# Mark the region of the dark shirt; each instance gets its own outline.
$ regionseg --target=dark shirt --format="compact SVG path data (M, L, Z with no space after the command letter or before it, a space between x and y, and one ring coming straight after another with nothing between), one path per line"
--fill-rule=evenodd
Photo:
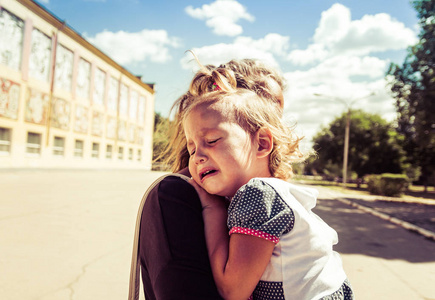
M213 278L207 252L202 215L202 210L199 198L195 190L187 181L175 176L168 176L155 186L150 192L146 200L142 214L140 226L139 245L139 253L142 277L146 300L190 299L188 300L222 299L218 293Z

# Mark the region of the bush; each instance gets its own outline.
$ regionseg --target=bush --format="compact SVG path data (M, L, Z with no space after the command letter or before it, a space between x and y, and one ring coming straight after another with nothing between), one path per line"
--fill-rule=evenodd
M406 175L402 174L393 174L386 173L382 174L376 174L367 176L367 183L368 191L372 194L382 195L387 196L401 196L403 192L407 189L408 185L408 179Z

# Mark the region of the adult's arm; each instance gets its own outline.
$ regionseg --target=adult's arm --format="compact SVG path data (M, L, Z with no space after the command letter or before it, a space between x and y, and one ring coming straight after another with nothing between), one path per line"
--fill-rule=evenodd
M212 274L208 257L204 233L204 225L202 217L202 210L199 198L194 188L187 182L179 177L169 176L152 189L145 203L142 214L140 230L139 253L146 300L192 299L221 299L215 285Z

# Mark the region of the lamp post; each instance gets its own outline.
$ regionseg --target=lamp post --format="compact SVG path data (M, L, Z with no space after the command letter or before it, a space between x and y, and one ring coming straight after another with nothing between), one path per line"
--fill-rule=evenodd
M344 142L343 165L342 169L343 177L343 185L346 189L347 185L347 174L349 143L350 126L351 108L352 104L359 100L367 98L371 96L375 95L375 92L371 92L371 93L363 97L361 97L354 99L349 102L337 97L329 96L317 93L314 93L315 96L324 97L331 100L337 101L345 105L347 111L346 114L346 118L345 133Z

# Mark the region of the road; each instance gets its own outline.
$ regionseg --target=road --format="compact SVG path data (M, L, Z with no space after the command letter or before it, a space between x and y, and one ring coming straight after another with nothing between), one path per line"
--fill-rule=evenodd
M129 273L133 234L137 210L141 198L148 185L162 173L155 172L119 170L76 171L60 170L2 170L0 177L0 299L64 300L75 299L82 300L95 299L118 300L127 298ZM336 249L341 253L346 271L357 295L357 299L435 299L435 243L409 231L335 200L336 194L320 187L321 192L316 212L339 232L340 241Z

